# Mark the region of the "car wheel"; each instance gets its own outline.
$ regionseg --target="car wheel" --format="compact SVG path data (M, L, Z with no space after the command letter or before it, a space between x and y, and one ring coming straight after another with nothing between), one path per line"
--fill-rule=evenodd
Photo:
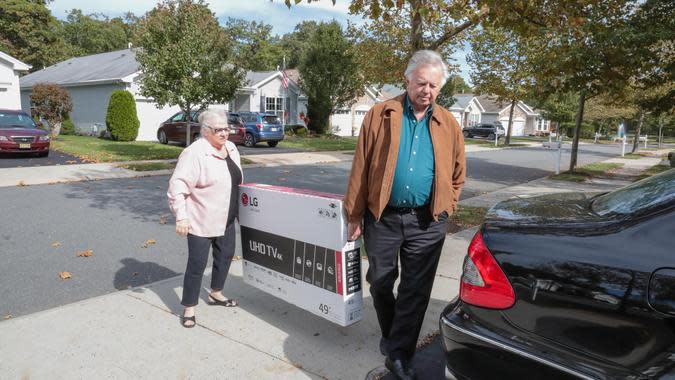
M277 146L278 145L278 141L268 141L267 143L271 148L272 146L272 148Z
M493 140L495 139L495 135L494 133L491 133L488 135L488 139Z
M465 132L464 130L463 135L465 138L469 138L471 137L469 133L466 131Z
M198 134L194 134L191 139L191 143L192 143L200 139L201 138L201 134L197 133Z
M246 133L244 140L244 145L247 147L253 147L255 144L255 140L254 136L250 133Z
M168 139L164 130L159 130L158 135L158 141L162 144L168 144Z

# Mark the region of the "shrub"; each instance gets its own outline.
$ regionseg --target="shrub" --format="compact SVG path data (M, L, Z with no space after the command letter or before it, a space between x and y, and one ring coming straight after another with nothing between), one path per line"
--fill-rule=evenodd
M74 124L70 118L71 117L67 117L62 123L61 127L60 134L65 135L75 135L75 128Z
M54 139L59 135L61 124L73 107L70 95L64 88L52 83L37 83L32 89L30 97L33 113L37 117L46 121L49 127L50 133Z
M106 126L113 140L122 141L134 141L137 137L140 124L137 116L136 105L132 94L125 90L116 90L111 94L106 117Z
M595 128L593 125L586 123L582 123L580 131L580 138L587 139L594 139L595 135ZM563 133L569 138L573 138L575 126L575 122L565 122L561 123L560 127Z
M673 167L675 167L675 151L672 151L668 153L668 158L670 162L670 166Z
M303 137L307 136L307 129L303 128L299 128L301 129L296 130L295 134L300 137Z

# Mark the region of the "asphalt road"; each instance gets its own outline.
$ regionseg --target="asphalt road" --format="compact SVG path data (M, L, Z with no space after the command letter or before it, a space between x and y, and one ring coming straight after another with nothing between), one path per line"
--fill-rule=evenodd
M83 161L77 157L61 152L51 150L49 155L46 157L37 157L32 154L20 154L16 153L8 154L4 153L0 155L0 168L27 167L76 164L83 163Z
M135 178L35 186L0 188L0 210L4 211L0 230L0 252L3 262L0 271L0 317L7 315L19 316L108 293L157 281L183 273L186 260L186 242L174 234L173 220L166 201L167 176ZM537 148L471 153L467 157L469 177L462 199L502 187L518 184L549 174L554 169L553 153ZM244 182L289 186L342 194L345 190L350 162L327 165L297 166L245 169ZM612 146L584 146L580 160L581 164L605 159L613 155ZM91 257L76 257L77 252L93 249ZM71 279L61 280L58 273L71 272ZM157 243L142 247L150 239ZM161 224L164 215L167 223Z

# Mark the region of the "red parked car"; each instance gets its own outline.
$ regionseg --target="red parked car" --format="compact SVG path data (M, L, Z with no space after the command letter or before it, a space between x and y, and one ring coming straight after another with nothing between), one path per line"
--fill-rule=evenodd
M30 116L24 112L17 110L4 110L0 109L0 153L30 153L45 157L49 155L50 139L48 132L38 128L36 124Z

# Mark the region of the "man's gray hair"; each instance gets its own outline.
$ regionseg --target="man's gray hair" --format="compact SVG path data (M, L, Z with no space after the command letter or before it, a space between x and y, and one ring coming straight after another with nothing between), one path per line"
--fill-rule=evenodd
M442 79L441 88L445 84L450 75L446 64L440 54L431 50L419 50L412 55L404 74L407 79L410 79L411 74L418 66L423 65L435 66L442 74Z
M201 125L202 135L204 130L210 127L214 127L218 125L227 125L227 119L223 113L210 110L206 110L201 112L198 117L198 121Z

